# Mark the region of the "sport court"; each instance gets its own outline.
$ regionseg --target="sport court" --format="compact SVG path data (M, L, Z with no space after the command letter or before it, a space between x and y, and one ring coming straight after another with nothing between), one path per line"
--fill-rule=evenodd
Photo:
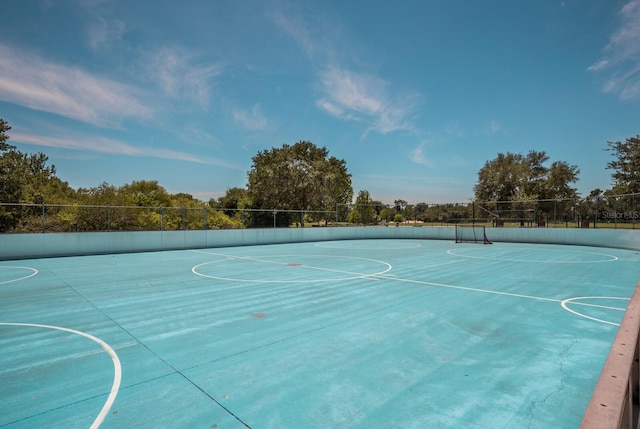
M578 428L626 306L639 278L637 251L579 246L506 243L457 245L451 241L386 239L331 241L193 250L39 259L0 262L0 428L160 428Z

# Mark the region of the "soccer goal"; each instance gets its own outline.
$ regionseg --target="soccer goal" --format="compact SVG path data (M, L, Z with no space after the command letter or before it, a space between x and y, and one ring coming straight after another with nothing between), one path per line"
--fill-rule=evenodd
M472 243L493 244L488 239L486 234L485 225L467 224L461 224L455 226L455 243Z

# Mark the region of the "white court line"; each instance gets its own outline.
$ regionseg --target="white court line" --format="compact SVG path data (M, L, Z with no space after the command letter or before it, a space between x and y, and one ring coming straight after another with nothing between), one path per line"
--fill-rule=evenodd
M605 256L610 259L590 260L576 260L572 261L568 260L548 260L520 259L480 256L470 255L466 255L463 253L455 253L463 249L449 249L445 253L455 256L472 259L488 260L510 262L544 263L555 264L553 263L568 264L593 263L598 263L613 262L618 260L617 256L604 253L590 252L571 250L565 252L588 254L592 255ZM511 252L519 249L511 249ZM560 250L554 249L556 251Z
M550 302L560 303L563 309L581 317L611 325L618 326L620 324L588 316L570 309L565 303L572 302L570 304L590 307L620 311L624 311L625 309L601 305L576 302L573 300L586 299L608 299L629 300L629 298L617 297L583 297L571 298L562 300L558 299L539 297L528 295L505 292L487 290L476 288L443 284L439 283L399 278L387 275L380 276L380 277L402 282L418 284L476 292L483 293L506 296Z
M475 292L535 300L549 302L560 303L562 308L574 314L596 321L617 326L619 326L619 324L587 316L570 309L563 303L570 302L575 305L620 311L625 309L572 301L582 298L559 299L540 297L529 295L506 292L496 291L470 287L451 285L439 283L401 278L394 274L385 274L392 269L391 265L385 262L362 258L356 258L379 262L388 265L389 269L381 273L371 274L344 272L357 277L354 278L364 278L372 280L387 279L402 282L454 289ZM214 277L201 274L195 271L197 267L214 262L210 262L194 266L192 270L196 275L224 280L237 281L250 281L248 280L227 279L219 277ZM285 265L287 264L250 257L239 257L239 259L246 259L259 262L274 263ZM322 271L330 271L343 272L341 271L303 265L305 267L315 269ZM593 298L601 298L627 300L630 298L614 297L590 297ZM228 256L226 255L217 253L199 252L217 256ZM274 280L269 282L290 282L285 280ZM611 256L617 259L614 255L599 254L602 255ZM462 256L454 253L450 253L457 256ZM583 253L593 253L591 252L580 252ZM345 280L343 279L334 279L337 280Z
M21 269L28 270L32 271L32 273L28 275L18 278L0 282L0 285L18 281L23 280L29 278L38 274L38 270L34 268L29 267L17 266L8 266L2 265L4 266L0 266L0 268L6 268Z
M588 297L578 297L566 299L561 302L562 308L574 314L587 319L613 325L616 326L620 326L617 323L611 322L590 316L580 313L569 308L567 304L570 303L576 305L594 306L595 305L575 302L573 300L590 299L612 299L629 300L627 298L603 297L592 296ZM613 309L620 310L615 308Z
M288 262L282 262L264 259L257 257L242 256L238 257L229 257L228 255L213 253L205 253L210 255L227 257L224 259L202 263L197 265L192 268L192 272L198 276L215 279L238 282L269 283L312 283L342 281L357 278L367 278L378 281L377 276L386 273L392 269L391 264L383 261L367 258L348 256L316 255L273 255L273 257L283 258L284 257L298 258L302 257L325 258L354 259L378 263L386 266L385 270L369 274L321 267L305 264L301 264L300 268L334 273L345 274L354 277L321 279L317 280L269 280L251 279L231 278L209 275L198 272L198 268L202 266L235 259L287 266Z
M109 354L112 360L114 367L114 380L108 397L100 412L91 425L89 429L96 429L101 425L113 404L117 395L120 386L122 373L120 360L112 347L102 340L90 334L72 329L58 326L37 324L5 322L0 322L0 326L15 326L32 327L57 330L67 332L87 338L95 342L101 346L103 350Z

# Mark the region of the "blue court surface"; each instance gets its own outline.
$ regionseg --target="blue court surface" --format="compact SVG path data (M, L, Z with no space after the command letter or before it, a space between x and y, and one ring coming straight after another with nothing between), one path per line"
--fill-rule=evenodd
M0 263L0 428L363 428L578 428L627 304L640 277L640 253L627 250L571 246L498 243L487 245L425 240L356 240L9 261Z

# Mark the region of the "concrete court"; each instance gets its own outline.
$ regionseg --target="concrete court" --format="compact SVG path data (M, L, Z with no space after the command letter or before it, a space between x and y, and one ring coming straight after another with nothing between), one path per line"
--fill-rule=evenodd
M638 251L570 246L498 243L485 245L423 240L354 240L326 242L8 261L0 262L0 428L330 428L578 428L628 301L640 276Z

